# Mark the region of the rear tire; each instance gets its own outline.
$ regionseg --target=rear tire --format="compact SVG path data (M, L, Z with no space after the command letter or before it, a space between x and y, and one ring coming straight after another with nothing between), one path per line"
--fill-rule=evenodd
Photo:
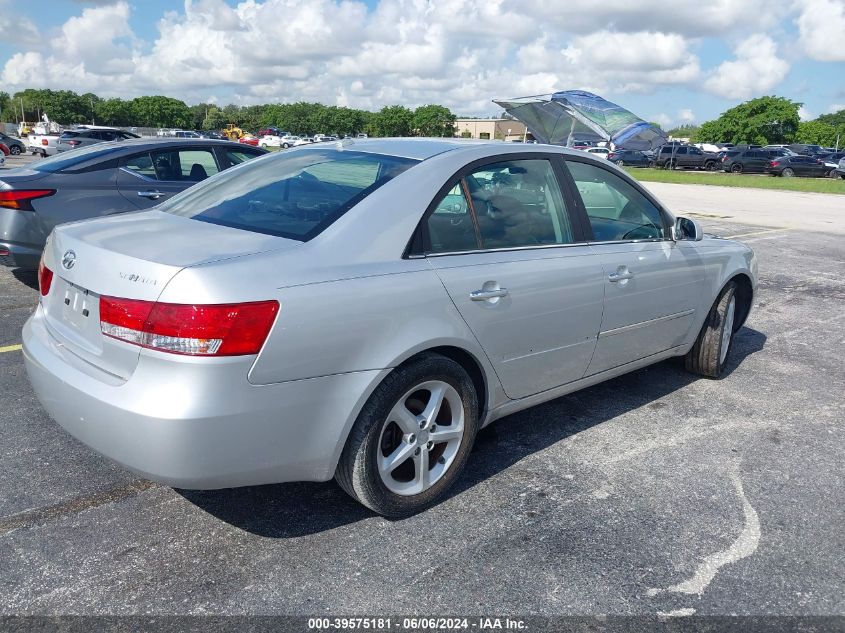
M742 173L743 169L742 165L740 164L733 164L730 169L731 172L737 174Z
M21 154L22 152L19 146L13 145L13 146L9 148L10 154L16 156Z
M617 166L622 167L624 166L624 160L622 159L620 159L615 162L615 163Z
M786 168L782 170L781 175L784 177L793 177L794 175L794 171L790 168Z
M735 327L736 305L736 283L732 281L726 285L713 305L695 343L685 357L685 366L688 371L710 378L720 378L732 345Z
M387 517L398 518L413 515L437 503L460 475L468 459L479 426L479 416L476 392L472 381L462 366L450 359L431 352L393 370L376 389L365 404L351 431L341 455L335 475L336 481L348 494L375 512Z

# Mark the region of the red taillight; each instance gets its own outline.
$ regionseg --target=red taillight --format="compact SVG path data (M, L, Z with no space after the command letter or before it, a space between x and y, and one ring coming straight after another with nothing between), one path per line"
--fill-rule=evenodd
M177 354L226 356L252 354L258 353L269 332L279 308L279 303L275 300L234 304L190 305L153 302L102 296L100 300L101 330L105 335L144 347Z
M41 139L41 144L44 146L48 146L48 144L49 144L47 139Z
M51 189L39 189L35 190L10 190L0 191L0 207L22 210L27 210L32 211L33 209L31 202L32 200L49 196L55 194L57 190Z
M53 273L44 263L42 255L38 271L38 281L41 295L45 296L49 293L53 277Z

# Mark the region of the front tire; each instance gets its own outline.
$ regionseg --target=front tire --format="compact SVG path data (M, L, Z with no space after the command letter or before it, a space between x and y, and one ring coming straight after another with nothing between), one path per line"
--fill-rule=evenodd
M742 173L744 167L740 164L733 164L729 170L733 173L738 174Z
M724 368L733 340L736 312L736 283L732 281L726 285L713 305L695 343L685 357L685 366L688 371L710 378L719 378Z
M22 152L19 146L13 145L13 146L9 148L10 154L16 156L21 154Z
M394 518L413 515L437 503L460 475L471 451L480 421L475 387L466 371L455 361L437 354L427 354L393 370L370 396L351 431L339 461L335 477L340 486L351 496L378 514Z

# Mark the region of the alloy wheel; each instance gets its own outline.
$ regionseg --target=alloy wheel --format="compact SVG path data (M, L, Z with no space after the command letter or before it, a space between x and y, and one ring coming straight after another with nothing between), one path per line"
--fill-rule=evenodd
M794 175L794 171L790 168L785 168L782 172L782 176L787 177L793 177Z
M459 392L449 383L439 380L432 380L420 384L407 391L394 405L382 426L377 451L377 468L382 481L391 492L400 495L414 495L422 493L440 480L451 467L464 436L464 407Z

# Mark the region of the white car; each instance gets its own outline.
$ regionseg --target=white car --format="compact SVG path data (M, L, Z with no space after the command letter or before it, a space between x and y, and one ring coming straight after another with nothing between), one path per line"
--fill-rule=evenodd
M277 147L281 147L283 138L279 136L275 135L264 135L259 140L258 146L262 148Z
M585 150L586 152L599 157L607 159L608 155L610 152L608 148L604 147L592 147Z
M299 136L293 135L287 135L280 138L280 146L284 149L291 147L295 147L309 144L313 142Z

